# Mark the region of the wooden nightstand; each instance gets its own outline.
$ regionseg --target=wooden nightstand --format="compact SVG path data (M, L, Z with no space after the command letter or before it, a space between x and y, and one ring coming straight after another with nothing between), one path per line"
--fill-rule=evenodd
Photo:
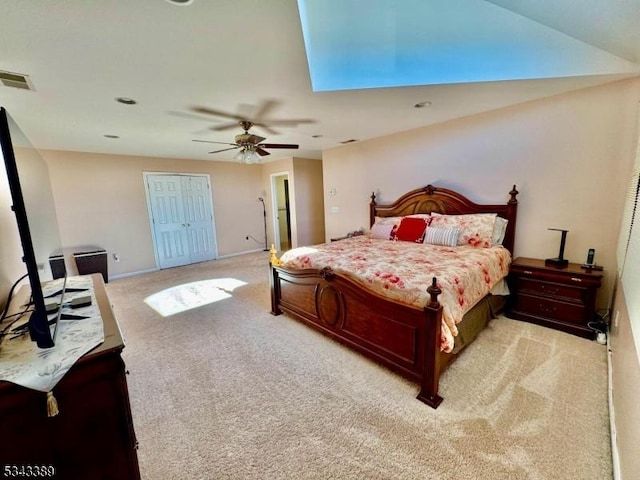
M553 328L594 340L595 332L586 325L595 319L595 301L597 289L600 287L603 274L599 271L584 270L579 264L570 263L565 269L545 265L544 259L516 258L511 265L508 281L511 292L507 308L507 316L514 319L522 320Z

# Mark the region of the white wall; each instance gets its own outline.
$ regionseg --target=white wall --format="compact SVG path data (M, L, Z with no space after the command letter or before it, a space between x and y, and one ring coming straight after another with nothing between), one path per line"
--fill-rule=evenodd
M634 79L587 89L420 129L347 145L326 151L323 156L324 174L326 238L338 236L362 226L368 227L368 204L371 193L376 191L379 203L391 202L408 190L430 184L450 188L461 192L477 203L502 203L508 201L508 192L515 183L520 193L515 255L542 258L556 257L561 236L547 228L569 229L564 257L575 263L584 262L588 248L596 248L596 262L605 266L605 283L599 293L598 306L607 307L611 295L615 265L615 249L627 178L616 173L621 170L627 171L632 158L635 127L635 105L640 97L640 80ZM336 196L326 194L331 188L336 190ZM339 213L331 213L333 207L339 207Z

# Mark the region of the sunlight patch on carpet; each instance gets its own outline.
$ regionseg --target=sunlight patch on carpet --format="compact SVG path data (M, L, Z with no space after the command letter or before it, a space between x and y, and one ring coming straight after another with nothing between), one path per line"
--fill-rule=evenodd
M144 302L164 317L169 316L232 297L231 292L237 288L246 285L246 282L232 278L222 278L220 279L212 279L193 282L172 287L153 294L145 298Z

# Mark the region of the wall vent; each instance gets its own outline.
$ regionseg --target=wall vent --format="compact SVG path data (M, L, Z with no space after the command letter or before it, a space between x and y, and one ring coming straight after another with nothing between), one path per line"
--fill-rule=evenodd
M23 89L28 90L35 90L32 83L30 79L27 75L16 73L4 71L0 71L0 83L5 86L10 87Z

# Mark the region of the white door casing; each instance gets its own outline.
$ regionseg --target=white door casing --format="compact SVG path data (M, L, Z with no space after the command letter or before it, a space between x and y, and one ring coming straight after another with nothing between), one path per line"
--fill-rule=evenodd
M184 265L216 258L216 248L211 198L208 176L196 175L152 174L144 173L155 254L158 268L162 269Z

